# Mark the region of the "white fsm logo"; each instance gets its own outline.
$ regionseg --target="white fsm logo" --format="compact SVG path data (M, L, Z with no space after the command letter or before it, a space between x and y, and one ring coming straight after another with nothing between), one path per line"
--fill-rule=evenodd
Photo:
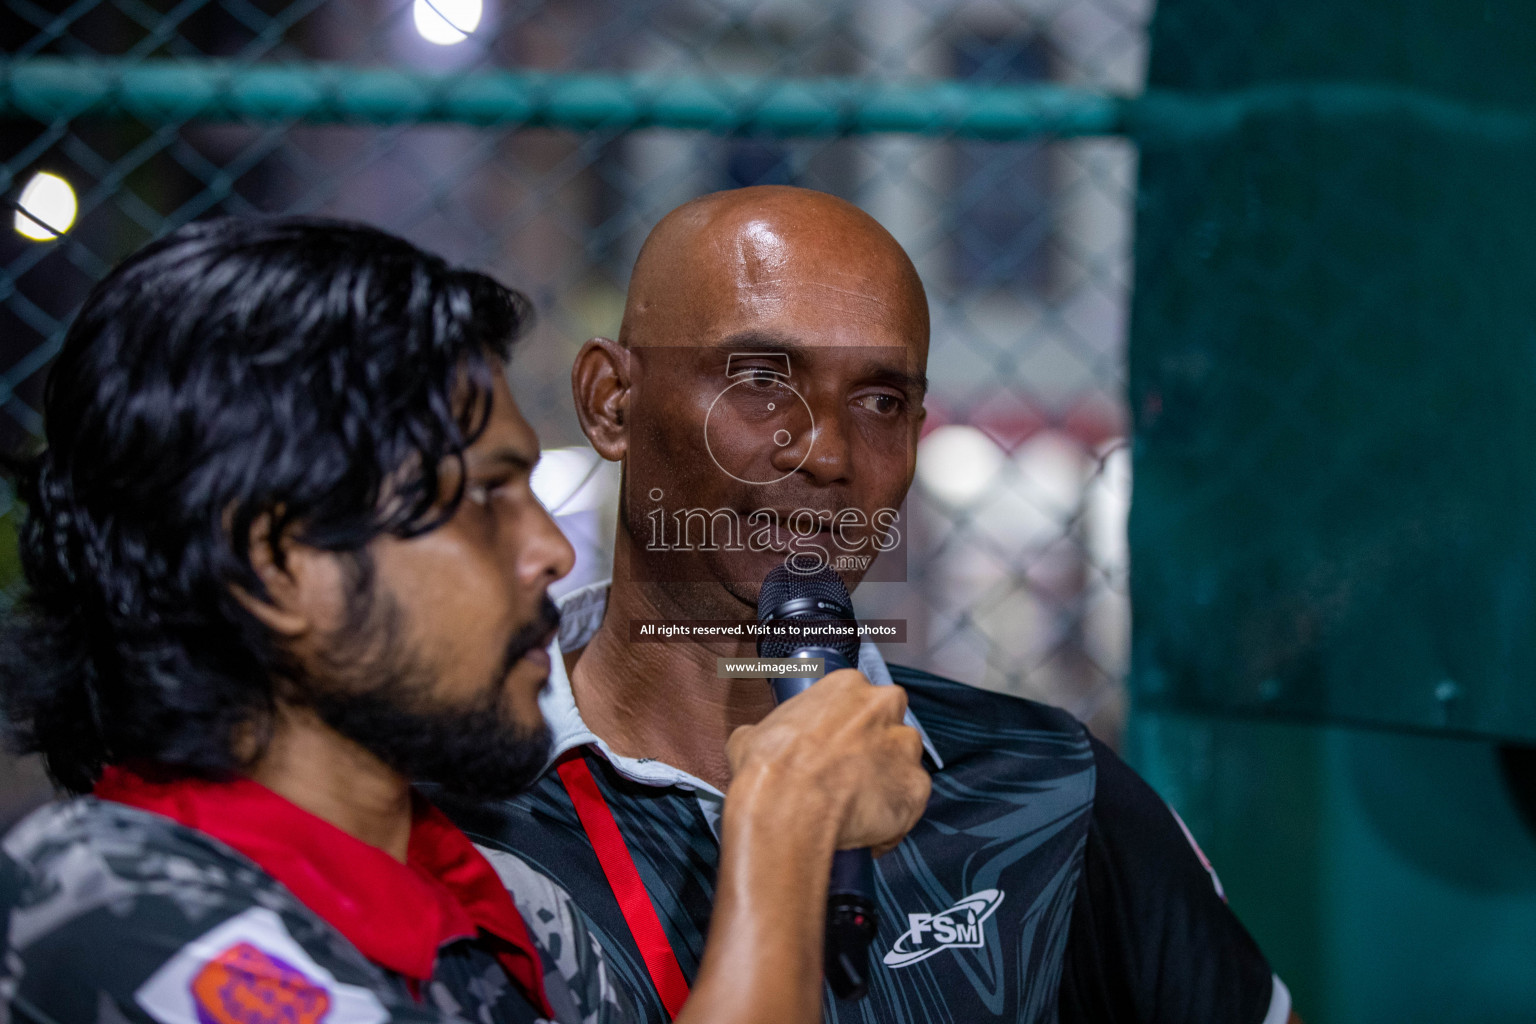
M882 960L887 967L903 967L923 960L945 949L958 948L981 948L984 944L983 923L992 915L1003 900L1004 893L997 889L984 889L964 898L951 907L936 914L917 913L908 915L909 929L897 939Z

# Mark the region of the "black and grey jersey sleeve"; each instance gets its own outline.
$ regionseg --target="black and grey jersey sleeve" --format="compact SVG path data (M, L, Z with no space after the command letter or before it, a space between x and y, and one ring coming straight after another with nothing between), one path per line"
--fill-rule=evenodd
M644 1019L611 970L601 944L566 889L516 855L482 845L480 850L509 891L545 963L544 989L560 1024L637 1024Z
M457 1024L484 1019L532 1022L538 1013L505 982L503 969L489 954L451 947L450 972L434 979L418 1001L403 980L366 960L356 948L258 867L214 840L148 812L85 797L39 809L0 842L0 929L5 942L0 964L0 1020L24 1024L237 1024L242 1021L283 1019L301 1024Z
M1283 1024L1289 1014L1289 998L1258 947L1227 904L1216 877L1174 813L1141 778L1101 742L1092 741L1097 773L1095 798L1069 934L1059 998L1060 1024Z

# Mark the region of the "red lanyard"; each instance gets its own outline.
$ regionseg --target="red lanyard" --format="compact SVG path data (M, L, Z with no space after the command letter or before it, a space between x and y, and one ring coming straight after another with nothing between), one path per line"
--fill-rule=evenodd
M675 1019L688 997L689 986L612 812L584 759L576 757L558 764L557 770L576 810L579 819L636 943L669 1019Z

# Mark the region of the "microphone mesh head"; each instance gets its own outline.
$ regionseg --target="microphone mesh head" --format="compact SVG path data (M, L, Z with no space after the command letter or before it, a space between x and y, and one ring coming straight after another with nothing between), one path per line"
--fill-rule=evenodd
M787 565L779 564L766 575L761 588L757 607L760 620L783 618L781 610L786 604L806 598L813 598L822 605L821 610L806 610L797 612L790 617L810 622L854 619L851 597L841 578L829 568L823 568L814 573L804 574L793 571ZM838 636L797 641L785 638L767 638L758 644L761 657L789 657L796 649L806 646L825 647L840 652L850 664L857 665L859 644L857 637Z
M760 591L758 610L760 619L790 600L812 598L833 603L848 610L848 617L852 618L851 597L840 576L829 568L824 567L811 574L804 574L793 571L786 564L778 564L765 577Z

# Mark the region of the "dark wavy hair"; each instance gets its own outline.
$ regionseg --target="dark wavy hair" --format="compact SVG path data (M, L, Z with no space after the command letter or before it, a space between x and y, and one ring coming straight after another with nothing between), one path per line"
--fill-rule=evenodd
M291 668L271 634L232 595L232 586L263 597L248 549L253 523L270 516L269 542L279 566L283 539L346 555L359 587L372 577L364 546L380 534L417 535L444 522L462 498L462 472L453 493L442 493L439 473L484 431L494 376L532 314L524 296L371 227L322 219L229 219L189 224L132 255L95 287L69 330L45 387L46 448L14 468L27 515L19 540L28 593L0 639L0 698L18 751L40 752L53 779L69 791L88 791L105 764L141 762L213 777L243 767L236 752L268 735L279 685Z

